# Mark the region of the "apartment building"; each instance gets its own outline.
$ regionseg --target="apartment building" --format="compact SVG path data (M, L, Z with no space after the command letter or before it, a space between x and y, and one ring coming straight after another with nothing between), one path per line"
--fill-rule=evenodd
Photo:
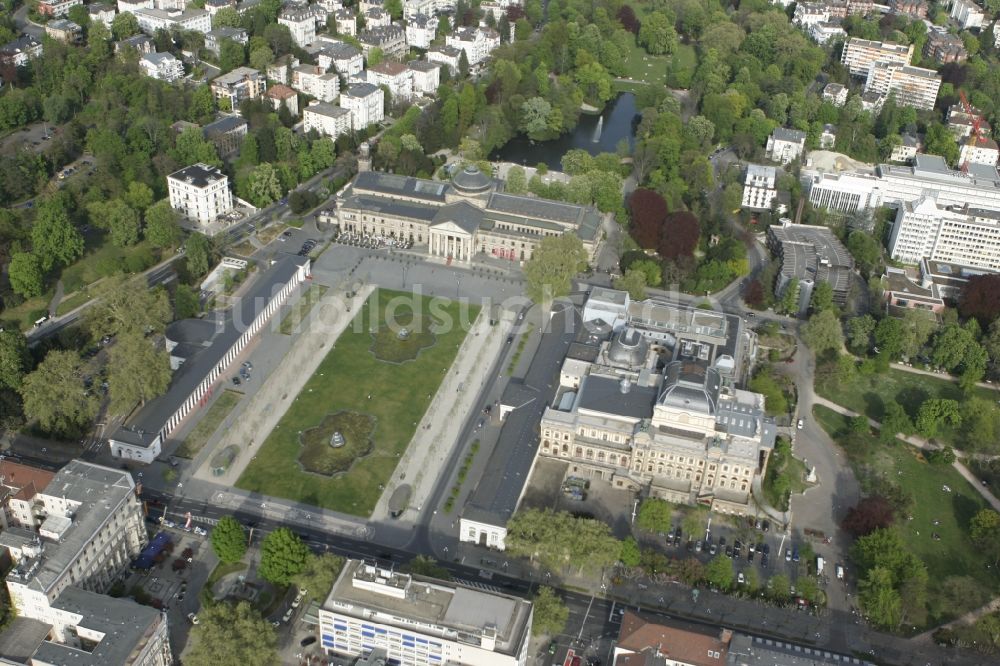
M117 8L119 12L124 12L135 13L135 11L142 9L153 9L155 6L153 0L117 0Z
M168 10L152 8L154 9L137 9L133 13L138 21L140 29L151 36L155 34L157 30L162 29L171 32L175 30L184 31L193 31L206 34L212 30L211 16L207 11L198 9L180 10L176 9Z
M945 29L936 26L928 31L927 38L923 50L924 56L932 59L941 64L957 62L964 62L968 56L964 43L959 37L950 33Z
M462 27L457 29L450 35L446 36L446 45L459 49L464 51L470 67L477 66L489 57L490 53L500 45L499 33L491 28L481 26L479 27Z
M210 13L210 15L214 17L220 10L226 7L236 9L237 4L235 0L204 0L204 9Z
M294 43L299 47L303 47L314 42L316 38L316 17L308 4L289 4L282 8L278 15L278 23L289 28Z
M360 74L364 68L364 58L361 51L352 45L341 42L323 42L317 56L317 63L328 71L333 70L343 77L348 78Z
M960 140L965 138L969 138L972 134L977 120L979 125L979 134L982 136L989 136L991 132L991 125L985 120L981 111L974 107L970 107L968 111L960 104L955 104L949 107L946 118L946 122L949 128L956 136Z
M241 45L246 45L249 39L247 31L242 28L237 28L226 26L222 26L209 31L205 36L205 48L210 51L218 57L221 53L221 48L224 41L229 40Z
M38 3L38 11L40 15L51 17L59 17L66 16L71 8L75 6L82 5L82 0L40 0Z
M806 133L802 131L780 127L775 129L767 140L766 149L766 157L781 164L786 165L800 158L805 150Z
M181 78L184 76L184 71L183 64L175 57L171 53L165 52L163 53L152 53L143 55L139 62L147 76L163 81L172 82Z
M924 260L943 262L989 271L1000 271L1000 212L966 207L942 207L932 197L928 196L899 206L888 246L892 258L905 263L916 264Z
M336 100L339 93L340 80L337 73L327 73L322 67L315 65L300 65L291 69L291 88L324 102L332 102Z
M454 46L445 46L433 47L426 52L425 56L428 62L439 64L447 67L452 75L459 71L460 61L462 50Z
M847 37L846 31L841 27L840 23L832 22L825 22L811 25L808 30L809 36L817 43L821 45L826 45L832 42L844 41Z
M342 35L348 35L353 37L357 35L357 21L356 16L352 10L344 8L335 11L334 14L337 34Z
M92 3L87 5L89 15L92 24L99 23L103 23L106 27L110 28L113 21L117 13L114 6L98 3Z
M889 158L890 162L910 163L914 160L920 148L920 143L919 138L911 134L903 134L901 137L901 144L894 146Z
M212 80L211 85L212 92L217 100L228 102L232 111L237 111L244 100L261 98L266 90L266 78L257 70L246 67L239 67Z
M618 639L614 646L610 661L614 666L657 664L676 666L742 666L750 662L730 660L729 649L734 637L731 630L684 623L676 620L647 620L631 610L625 610L621 617ZM774 666L788 666L782 662L761 660L759 664L767 663ZM813 666L802 662L801 666Z
M985 15L981 7L972 0L952 0L949 15L957 22L961 29L966 30L982 27L985 19Z
M926 0L890 0L888 4L891 12L897 14L917 19L922 19L926 18L928 8L928 4Z
M265 98L269 100L276 111L285 106L293 117L299 116L298 97L296 91L288 86L283 84L278 83L270 87L265 94Z
M415 60L408 63L408 67L411 71L413 92L418 95L435 95L440 84L440 75L441 65L426 61L419 61Z
M42 55L43 47L42 42L30 35L23 35L0 47L0 66L11 69L25 66L29 61ZM5 79L13 78L14 74L5 75Z
M413 96L413 78L411 70L404 64L393 61L385 61L367 70L368 82L378 86L386 86L393 101L409 101Z
M74 460L62 468L42 491L34 494L32 510L41 521L35 533L17 532L3 543L15 565L6 578L7 588L19 615L57 624L51 604L71 586L103 594L120 577L147 542L143 513L131 474L126 471Z
M479 666L524 666L529 662L528 650L533 609L532 603L519 597L457 583L409 575L349 558L318 613L320 646L328 656L353 657L364 655L402 666L445 664L475 664Z
M411 48L428 49L431 43L436 37L439 21L437 17L418 14L407 19L406 24L406 39L407 43Z
M392 59L400 59L404 57L407 51L405 29L398 25L393 24L372 28L367 28L357 36L362 46L363 52L366 58L373 47L380 49L385 57Z
M217 168L199 162L175 172L167 176L170 206L189 219L204 225L215 221L219 216L232 210L233 206L233 198L228 186L228 177Z
M352 130L357 131L382 121L384 117L384 93L382 89L369 83L359 83L351 85L340 95L340 106L351 113Z
M411 17L420 14L431 16L452 13L456 10L456 0L403 0L404 17Z
M765 414L764 396L735 387L746 367L744 362L749 341L738 317L654 299L635 302L624 292L594 287L583 310L584 323L599 321L612 329L609 335L592 330L590 335L600 340L595 354L570 354L563 363L555 398L542 414L537 456L568 462L570 474L604 480L617 488L641 489L649 495L682 504L702 504L721 512L742 515L754 510L750 487L763 475L778 428ZM621 506L623 514L632 506Z
M865 93L873 92L882 97L894 95L897 105L916 108L922 110L933 110L941 83L941 77L934 70L904 65L882 62L876 62L871 66L865 86Z
M804 29L808 29L815 25L829 22L831 18L829 7L826 3L818 2L802 2L797 3L792 17L792 23Z
M352 131L352 113L347 109L327 103L319 102L311 102L303 111L303 128L305 132L315 129L320 134L335 139L341 135Z
M1000 158L1000 150L996 141L990 138L983 136L975 137L971 137L961 142L960 145L959 164L963 165L970 164L979 164L995 166Z
M363 15L366 27L370 29L375 28L385 27L389 26L392 22L390 15L386 10L381 7L372 7L363 13Z
M887 42L880 42L856 38L849 38L844 46L841 61L852 76L864 78L868 77L872 65L877 62L909 65L913 52L913 45L908 46Z
M741 207L752 210L770 210L777 195L776 184L776 171L775 167L750 164L747 167Z
M299 65L300 61L290 54L286 54L277 58L267 67L266 74L266 78L281 84L288 85L291 80L291 69Z
M36 509L36 495L48 487L55 475L54 472L5 460L0 461L0 500L2 507L0 514L0 527L6 529L13 527L35 531L43 519L43 512Z

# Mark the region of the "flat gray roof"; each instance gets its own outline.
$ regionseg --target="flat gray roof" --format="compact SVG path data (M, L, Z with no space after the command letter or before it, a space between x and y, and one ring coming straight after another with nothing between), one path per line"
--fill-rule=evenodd
M595 374L589 374L581 380L577 401L577 408L606 413L637 419L651 418L658 391L658 387L640 386L631 381L627 393L622 393L622 384L619 378Z

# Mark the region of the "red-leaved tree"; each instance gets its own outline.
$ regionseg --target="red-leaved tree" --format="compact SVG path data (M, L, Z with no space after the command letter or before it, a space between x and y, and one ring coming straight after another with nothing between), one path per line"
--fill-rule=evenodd
M526 16L526 11L519 5L513 4L508 6L506 10L508 21L512 24Z
M875 530L887 528L893 524L895 517L895 510L892 504L886 498L879 495L872 495L863 499L854 507L849 510L842 523L843 528L857 538L868 535Z
M639 22L634 11L630 5L623 5L617 13L616 17L624 28L629 32L634 34L638 34L640 26Z
M631 234L642 249L656 249L664 227L668 212L666 201L660 194L652 190L644 188L639 188L632 193L629 199L629 205L631 216Z
M700 234L700 226L696 217L688 211L676 211L668 214L657 245L657 250L661 257L669 260L681 257L688 257L692 256L697 246Z
M746 304L754 308L759 309L763 307L765 294L761 281L755 278L749 282L746 288L743 299Z
M971 277L963 288L959 301L959 311L963 317L976 317L984 329L1000 314L1000 274L987 274Z

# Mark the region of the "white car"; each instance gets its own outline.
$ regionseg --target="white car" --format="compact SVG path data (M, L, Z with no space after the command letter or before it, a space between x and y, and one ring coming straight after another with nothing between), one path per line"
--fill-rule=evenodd
M192 612L187 615L188 620L194 625L198 625L199 624L199 620L196 614Z
M804 426L804 420L800 418L797 422L797 429L801 430Z
M193 529L194 534L198 535L199 536L205 536L207 535L207 531L203 528L199 526L195 526Z
M162 523L165 527L172 528L176 528L177 526L175 522L171 520L167 519L162 519Z
M738 575L737 579L739 584L745 584L746 581L745 576L743 572L739 572Z

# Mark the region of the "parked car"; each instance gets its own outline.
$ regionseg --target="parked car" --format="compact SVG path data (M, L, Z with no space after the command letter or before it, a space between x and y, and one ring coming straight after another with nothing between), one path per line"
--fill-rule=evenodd
M316 642L316 636L307 636L300 641L300 645L303 647L308 646Z
M162 522L163 525L168 528L176 528L177 526L175 522L171 520L167 519L163 519Z
M741 572L739 572L737 578L738 584L742 585L746 583L746 579L744 574L741 570Z
M203 528L199 526L195 526L193 529L193 533L199 536L207 536L207 531Z
M785 551L785 561L789 563L792 559L792 553L790 548L786 548Z
M199 620L196 614L192 612L187 615L188 620L194 625L198 625L199 624Z
M802 429L803 429L804 424L804 420L800 418L797 422L797 429L801 430Z

